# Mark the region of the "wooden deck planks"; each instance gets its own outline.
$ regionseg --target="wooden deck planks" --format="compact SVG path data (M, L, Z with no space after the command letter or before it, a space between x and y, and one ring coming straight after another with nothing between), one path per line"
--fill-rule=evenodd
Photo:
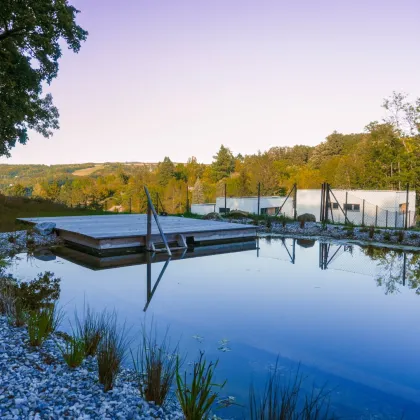
M33 224L44 222L50 222L55 223L57 232L65 239L78 244L98 249L121 248L133 246L144 246L147 229L147 215L143 214L125 215L79 216L28 218L20 218L19 220ZM178 235L192 236L198 241L225 241L256 237L256 227L242 224L169 216L159 218L163 230L168 239L174 238ZM154 219L152 225L152 236L157 240L160 235Z

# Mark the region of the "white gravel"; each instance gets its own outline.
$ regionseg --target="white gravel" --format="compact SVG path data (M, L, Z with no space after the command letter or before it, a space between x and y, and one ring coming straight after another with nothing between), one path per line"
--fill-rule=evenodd
M70 369L63 360L57 344L64 345L62 339L56 336L45 341L40 349L34 349L29 346L26 328L15 328L10 326L5 318L0 315L0 419L7 419L138 419L183 419L178 402L173 394L164 409L149 403L141 398L134 379L134 372L124 369L120 372L113 390L105 393L102 386L98 381L96 358L88 358L78 369Z

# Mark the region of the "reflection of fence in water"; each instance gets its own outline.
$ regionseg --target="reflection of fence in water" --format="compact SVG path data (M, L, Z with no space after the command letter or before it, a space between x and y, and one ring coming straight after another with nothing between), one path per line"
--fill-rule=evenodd
M296 244L298 240L294 238L271 238L269 237L264 239L270 244L271 242L280 243L281 245L279 253L277 246L275 256L268 255L267 252L261 252L259 246L258 249L257 256L261 258L265 258L270 259L294 263L295 263L296 259Z

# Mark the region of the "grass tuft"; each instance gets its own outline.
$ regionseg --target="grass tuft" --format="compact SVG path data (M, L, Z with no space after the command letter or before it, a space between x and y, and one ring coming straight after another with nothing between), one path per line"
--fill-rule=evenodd
M218 392L213 389L216 388L222 389L225 385L226 381L221 384L214 384L213 379L214 373L219 361L209 363L205 360L203 352L200 352L199 360L194 363L192 382L189 386L187 382L187 373L182 377L179 371L180 367L180 363L177 358L176 371L176 384L177 386L176 393L186 420L201 420L207 418L209 414L212 405L218 396Z
M125 357L128 345L129 344L126 335L125 324L119 329L117 322L117 315L114 313L108 317L108 319L104 325L103 336L99 344L97 353L99 381L104 387L104 391L106 392L112 389L114 385L116 377L119 372L122 363Z
M61 352L65 361L70 368L75 368L81 365L84 359L85 351L84 341L76 336L71 338L71 340L66 342L66 346L64 350L60 349Z
M106 322L106 313L98 314L92 311L89 305L85 305L83 311L83 317L81 320L76 312L75 314L76 332L77 337L83 342L84 354L86 356L94 356L97 352L99 344L104 334Z
M294 375L290 374L288 381L284 384L281 383L281 378L278 372L278 359L275 368L269 375L262 395L257 395L252 383L249 392L249 414L251 420L269 420L273 419L292 420L323 420L332 419L335 417L329 414L329 394L324 387L318 389L313 386L310 395L303 395L302 385L304 378L300 373L299 367Z
M179 347L178 343L172 350L167 330L162 341L158 342L156 330L152 324L148 332L144 324L142 328L142 341L135 356L132 352L133 365L138 381L139 390L142 397L148 401L152 401L156 404L161 406L165 404L166 398L171 387L176 373Z

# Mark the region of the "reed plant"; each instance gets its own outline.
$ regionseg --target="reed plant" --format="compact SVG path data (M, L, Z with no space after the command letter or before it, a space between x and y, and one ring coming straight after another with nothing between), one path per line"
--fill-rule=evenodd
M29 312L27 320L28 331L30 346L39 347L51 333L54 333L60 324L64 316L64 312L60 309L58 309L57 304L54 302L45 307L35 310Z
M304 394L303 387L303 382L304 378L300 371L300 366L295 373L290 375L286 382L282 384L282 378L278 372L278 360L274 369L269 375L262 395L258 395L251 383L249 394L249 416L251 420L272 420L276 419L289 420L326 420L335 419L334 415L330 415L329 410L329 392L323 387L318 389L313 386L310 394Z
M112 389L114 385L122 363L125 357L129 343L125 326L125 324L119 328L117 321L117 315L114 313L108 317L104 325L103 335L99 343L97 353L99 381L104 387L104 391L106 392Z
M180 364L178 360L179 344L171 348L168 329L160 342L157 338L156 329L152 323L149 332L144 324L142 328L142 336L141 343L135 356L132 351L131 354L134 368L137 377L139 390L142 397L148 401L152 401L156 404L161 406L164 405L169 391L173 383L177 368L177 363Z
M85 353L85 348L84 341L77 336L73 336L69 341L66 341L66 345L65 349L60 349L61 352L65 361L70 368L75 368L81 365L84 359Z
M83 312L83 317L81 320L76 311L75 316L75 324L76 334L79 340L81 340L83 344L84 356L94 356L97 352L98 347L106 329L106 315L105 311L100 314L94 312L89 305L84 305Z
M199 359L194 363L194 367L192 375L192 380L190 384L187 383L187 371L182 377L180 373L180 363L177 359L176 370L176 393L186 420L202 420L207 418L210 412L212 405L218 397L217 387L220 391L225 385L226 381L221 384L217 384L213 383L214 373L219 361L207 363L203 352L200 352Z

